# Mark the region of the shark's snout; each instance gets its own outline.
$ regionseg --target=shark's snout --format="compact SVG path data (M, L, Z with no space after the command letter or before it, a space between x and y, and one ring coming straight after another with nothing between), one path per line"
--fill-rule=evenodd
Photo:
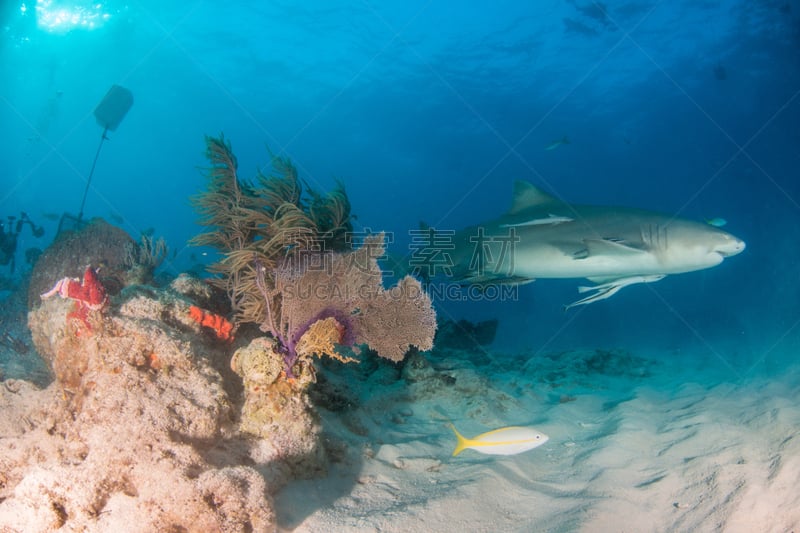
M728 257L736 255L740 253L745 249L746 245L744 241L728 234L725 242L719 244L715 247L714 251L724 257Z

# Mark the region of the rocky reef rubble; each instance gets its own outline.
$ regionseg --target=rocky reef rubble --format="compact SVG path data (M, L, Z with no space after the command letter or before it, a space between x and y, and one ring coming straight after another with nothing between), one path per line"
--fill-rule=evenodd
M303 468L316 471L323 466L298 458L309 456L307 449L295 450L292 438L282 440L280 450L272 442L239 430L242 382L230 369L231 342L222 340L192 317L190 309L209 289L203 281L181 275L166 289L134 284L123 289L102 309L89 310L85 319L72 314L73 302L58 298L46 299L29 313L29 325L35 347L51 368L56 379L42 391L25 381L5 381L0 388L0 407L6 415L0 422L0 529L4 531L222 531L226 532L265 531L275 528L270 494L289 477L304 476ZM295 428L296 432L314 434L313 427ZM321 462L321 454L309 454Z

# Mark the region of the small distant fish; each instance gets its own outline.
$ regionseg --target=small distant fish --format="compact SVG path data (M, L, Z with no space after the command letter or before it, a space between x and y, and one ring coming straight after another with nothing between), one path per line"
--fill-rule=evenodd
M141 236L151 237L153 236L155 232L155 228L151 227L149 227L141 231Z
M61 218L61 214L50 212L46 212L48 213L44 213L40 216L45 219L51 221L57 221Z
M123 217L119 214L114 212L110 213L109 214L109 219L113 222L119 225L123 225L125 221Z
M720 228L726 225L727 221L723 218L719 217L714 217L716 218L706 219L705 221L706 223L715 227L719 227Z
M510 426L490 431L469 439L460 434L453 424L449 424L455 434L458 442L452 454L454 457L466 449L472 449L480 453L492 455L515 455L540 446L549 440L548 436L530 427Z
M551 151L556 149L563 145L567 144L571 144L569 140L565 135L562 139L553 141L544 148L545 151Z

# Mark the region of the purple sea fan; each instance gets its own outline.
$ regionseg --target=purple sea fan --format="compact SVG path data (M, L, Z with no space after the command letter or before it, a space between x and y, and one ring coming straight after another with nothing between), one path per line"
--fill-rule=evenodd
M257 264L257 283L266 301L267 317L260 329L272 334L282 346L287 369L291 369L298 357L297 344L312 325L321 320L332 318L343 328L339 344L348 346L366 344L380 356L395 361L401 361L412 345L424 350L432 348L436 325L436 317L429 297L415 278L408 276L389 289L383 288L381 271L376 260L384 254L383 233L365 238L362 247L347 253L325 253L316 264L323 268L292 268L291 261L271 272Z

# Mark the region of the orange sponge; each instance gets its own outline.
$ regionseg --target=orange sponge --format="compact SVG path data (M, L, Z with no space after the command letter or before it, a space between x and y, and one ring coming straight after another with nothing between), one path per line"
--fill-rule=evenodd
M189 310L189 314L191 318L202 326L211 328L218 339L228 341L233 340L233 324L223 317L204 310L196 306L190 306Z

